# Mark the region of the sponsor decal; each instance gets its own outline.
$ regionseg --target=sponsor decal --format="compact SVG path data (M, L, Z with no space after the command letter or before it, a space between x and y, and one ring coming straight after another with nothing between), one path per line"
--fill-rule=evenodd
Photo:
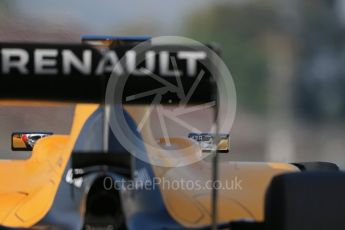
M146 76L148 71L164 77L173 77L177 74L182 76L195 77L200 67L198 63L207 60L207 54L205 50L192 49L182 46L171 47L165 46L146 47L149 48L139 55L136 50L132 50L130 46L121 46L114 49L101 51L84 45L51 45L29 44L25 45L15 44L9 44L7 45L0 45L0 72L2 76L7 76L30 75L34 76L45 75L54 75L67 76L71 75L96 76L113 73L120 75L128 73L138 76ZM180 65L178 70L172 68L171 64L169 64L171 57L175 57L177 61ZM141 63L137 63L138 58L143 58L146 60ZM122 58L126 59L123 63L118 61Z

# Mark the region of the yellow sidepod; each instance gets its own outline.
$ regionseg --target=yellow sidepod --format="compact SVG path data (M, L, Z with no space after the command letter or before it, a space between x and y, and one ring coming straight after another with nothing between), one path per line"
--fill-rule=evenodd
M174 167L174 165L184 165L180 162L176 162L173 158L164 156L163 154L171 154L167 151L156 152L159 145L164 145L166 140L162 139L156 140L153 136L149 118L141 130L141 134L146 147L148 157L151 162L156 162L159 157L159 162L163 162L170 167L152 166L157 181L161 181L160 190L166 207L171 216L178 222L187 227L196 227L211 224L211 216L212 166L210 161L201 160L185 166ZM218 222L225 222L238 219L248 218L259 221L263 220L264 198L267 188L272 178L279 174L290 172L299 171L295 166L286 163L248 162L237 162L225 161L219 163L219 177ZM171 137L169 142L174 145L181 145L181 152L174 150L177 158L181 159L181 154L188 154L184 159L189 160L194 157L195 159L200 158L200 150L196 142L187 139ZM148 106L126 106L126 109L138 124L149 108ZM151 147L155 145L155 149Z
M1 206L0 211L0 225L11 227L31 227L42 219L48 212L52 205L64 171L71 154L77 138L84 124L88 118L99 106L95 104L77 104L75 111L73 123L70 135L54 135L40 139L35 145L30 158L26 160L0 160L0 202Z

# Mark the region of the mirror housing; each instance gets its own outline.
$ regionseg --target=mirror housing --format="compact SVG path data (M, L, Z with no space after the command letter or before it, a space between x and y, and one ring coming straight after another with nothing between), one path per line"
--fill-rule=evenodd
M215 143L216 138L217 134L207 133L189 133L188 138L192 139L198 142L202 151L205 152L210 152L216 148L217 152L222 153L228 153L230 150L230 135L228 134L218 134L218 138L219 138L218 144Z
M44 137L52 135L54 133L48 132L13 132L11 136L11 145L12 151L32 151L34 146L38 140Z

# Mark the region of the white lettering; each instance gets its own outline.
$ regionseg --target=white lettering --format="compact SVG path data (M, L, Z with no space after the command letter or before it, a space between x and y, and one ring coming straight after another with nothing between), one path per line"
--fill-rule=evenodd
M52 59L55 58L56 58L58 54L57 50L51 49L36 49L34 52L34 63L35 73L40 74L57 74L56 63L56 59Z
M136 60L137 55L135 51L131 50L130 50L126 52L126 64L128 72L137 75L145 75L145 73L150 72L154 72L155 64L155 52L153 51L148 51L145 55L145 62L146 66L144 67L142 67L146 70L144 71L140 69L137 69L137 65L141 63L137 63Z
M169 70L169 61L170 63L169 57L169 53L167 51L163 51L161 52L159 57L160 61L160 74L168 76L180 76L181 74L182 73L178 70Z
M178 53L178 58L181 59L186 59L187 65L187 74L190 76L194 76L196 75L197 65L197 60L205 59L206 57L206 53L204 52L186 51L182 51Z
M29 56L27 52L26 51L22 49L9 48L5 48L1 50L2 54L2 72L6 74L7 73L9 73L11 68L15 68L22 74L28 74L28 70L26 66L29 60Z
M91 50L84 50L82 60L78 59L75 55L71 50L63 50L62 52L63 66L63 73L66 74L70 74L71 72L71 67L73 66L85 75L87 75L91 73L91 54L92 56Z
M122 74L123 73L123 69L119 62L119 60L117 54L113 51L109 51L104 54L97 67L95 73L97 75L101 75L105 73L103 72L107 72L112 73L110 72L114 71L118 74Z

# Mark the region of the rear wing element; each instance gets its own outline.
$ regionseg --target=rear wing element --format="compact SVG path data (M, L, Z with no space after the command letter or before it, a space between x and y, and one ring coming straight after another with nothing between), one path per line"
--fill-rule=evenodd
M124 103L152 103L152 98L146 97L136 100L128 100L128 97L162 87L167 84L178 85L180 80L184 88L196 87L192 85L197 80L197 86L189 101L191 103L209 102L213 100L214 82L209 68L211 56L204 47L176 45L172 46L167 45L155 46L147 44L139 54L132 46L121 45L103 51L84 44L24 44L0 43L0 100L8 99L61 101L74 102L91 102L100 103L104 102L106 86L110 76L119 78L129 76L124 87L123 93ZM178 103L178 101L169 99L169 103ZM164 97L160 103L165 103Z

